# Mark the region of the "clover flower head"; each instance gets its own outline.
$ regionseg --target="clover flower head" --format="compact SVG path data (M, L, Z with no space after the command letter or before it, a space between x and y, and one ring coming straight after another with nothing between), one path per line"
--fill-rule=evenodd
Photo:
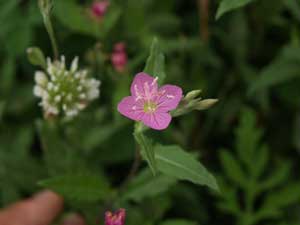
M113 213L109 211L108 210L105 214L105 225L124 225L125 223L126 212L125 209L119 209L117 212Z
M100 81L93 78L89 78L87 70L78 70L78 57L73 59L70 69L66 68L65 59L63 55L60 61L51 61L48 57L47 62L47 67L46 71L37 71L35 74L35 84L33 92L35 96L41 98L40 106L43 108L45 117L63 115L67 117L74 117L82 110L93 100L99 97L100 91L99 92Z
M131 96L126 97L122 99L118 106L118 111L123 115L133 120L137 121L141 121L147 126L153 129L158 130L162 130L168 127L171 121L171 116L169 112L177 107L182 98L182 90L180 87L173 85L165 85L159 88L157 82L158 78L154 78L143 72L136 75L131 85Z
M110 2L107 0L104 0L100 1L94 2L91 8L91 11L92 15L99 19L102 19L107 11L108 6L109 8Z
M111 56L111 60L112 64L116 71L120 72L124 72L125 71L128 60L127 52L126 51L126 47L124 43L122 42L120 42L116 44L115 43L114 50Z

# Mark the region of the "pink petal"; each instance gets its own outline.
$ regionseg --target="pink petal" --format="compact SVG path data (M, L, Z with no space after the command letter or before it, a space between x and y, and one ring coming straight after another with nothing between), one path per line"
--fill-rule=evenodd
M176 109L178 105L182 98L182 90L180 87L173 85L164 85L159 89L159 93L163 93L159 98L157 101L158 103L158 108L157 110L161 112L167 112L171 110Z
M149 93L146 92L155 93L156 93L158 89L158 87L157 82L153 81L156 79L151 76L145 73L141 72L136 75L131 85L131 94L136 98L139 96L141 96L145 98L147 98ZM149 88L149 90L145 90L145 83L147 83Z
M135 98L131 96L129 96L124 98L123 98L121 102L118 105L118 111L124 116L136 121L140 121L143 115L144 115L143 108L141 101L135 101Z
M144 114L144 115L142 119L143 123L147 126L153 129L157 130L161 130L166 129L169 125L171 121L172 118L169 113L161 112L156 112L158 113Z

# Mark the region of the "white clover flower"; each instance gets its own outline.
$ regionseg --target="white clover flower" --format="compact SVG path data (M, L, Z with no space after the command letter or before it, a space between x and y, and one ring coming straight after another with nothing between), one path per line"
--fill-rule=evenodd
M64 55L62 56L60 61L56 61L52 62L48 57L47 62L47 67L46 72L38 71L35 74L35 84L33 92L35 96L41 98L40 104L44 111L46 117L51 116L63 115L67 117L74 117L92 101L99 97L100 92L99 87L101 82L93 78L88 78L88 70L78 70L78 57L75 58L71 64L70 69L66 68Z

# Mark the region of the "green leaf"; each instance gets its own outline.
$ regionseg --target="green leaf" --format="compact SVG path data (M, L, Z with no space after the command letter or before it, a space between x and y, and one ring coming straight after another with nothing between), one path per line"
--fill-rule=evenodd
M106 36L116 23L120 17L122 11L115 4L111 4L105 16L101 22L93 18L88 10L75 2L70 0L65 0L63 1L57 1L55 5L54 12L55 16L59 19L61 23L70 29L75 32L92 36L96 38L102 38ZM65 9L68 9L68 14L65 13Z
M273 170L273 172L271 176L263 181L260 185L260 188L262 191L271 189L283 183L288 179L291 169L291 164L286 162L280 164L280 166Z
M161 223L159 224L161 225L197 225L197 222L187 220L183 219L170 219L165 221Z
M161 50L159 43L157 38L154 38L152 42L150 53L150 55L147 60L146 65L144 69L144 72L152 76L157 77L158 77L158 80L159 84L163 84L164 81L166 77L165 70L165 57Z
M264 172L267 166L268 161L269 157L269 150L267 145L263 145L262 147L258 149L257 154L257 158L256 163L253 163L251 169L253 176L257 178Z
M54 14L64 26L76 32L96 37L100 36L99 24L91 19L88 11L84 11L86 10L78 4L73 1L67 0L63 1L56 1L55 4L54 10ZM65 12L65 9L68 9L68 13Z
M242 187L244 187L246 182L246 176L239 163L230 152L226 150L222 150L220 156L222 166L226 174L229 178L230 179L237 184Z
M136 129L135 133L134 131L134 136L136 141L140 147L140 148L142 155L146 160L151 170L154 175L157 173L157 165L155 158L155 154L153 146L152 140L148 138L141 132ZM137 127L138 126L142 123L137 123Z
M286 186L282 189L278 191L275 191L269 194L268 195L263 206L263 208L277 208L289 206L297 203L300 201L300 183L292 183L290 184L286 184Z
M50 189L58 193L64 197L69 200L73 200L83 202L95 202L107 199L111 192L111 191L107 183L101 179L101 177L93 175L84 174L80 175L69 175L59 176L38 182L41 187Z
M111 5L109 8L109 10L105 16L103 20L101 26L100 35L103 39L104 38L108 35L111 30L115 25L119 19L121 15L121 9L117 7L114 6L116 5Z
M161 174L159 174L155 176L153 176L149 170L143 170L140 174L131 181L126 189L126 191L122 197L122 200L133 200L137 202L139 202L145 198L152 197L156 196L168 190L171 186L175 184L177 180L171 177L165 176Z
M222 0L218 8L216 16L216 19L218 19L226 13L235 9L245 6L250 3L254 1L255 0Z
M212 174L210 174L202 164L196 160L194 156L184 151L178 146L173 145L167 146L157 145L155 148L155 156L157 164L158 170L162 172L162 173L181 180L185 180L201 185L205 185L215 190L218 190L218 186L216 181Z
M262 70L258 77L253 82L250 86L248 92L249 96L254 96L257 92L265 90L275 85L277 85L295 78L300 76L300 57L299 53L300 49L299 47L292 46L288 46L283 49L273 62Z
M2 95L6 95L8 94L13 90L13 86L15 81L15 70L16 64L13 58L8 56L1 66L2 67L0 71L1 76L0 79L0 93L4 94Z
M252 109L248 108L244 108L242 111L238 128L236 130L236 141L235 146L238 152L239 157L243 163L249 167L247 168L251 168L253 164L253 161L256 157L256 152L259 147L259 143L262 136L262 130L256 127L256 115L254 111Z
M55 175L72 173L86 170L86 162L82 156L82 152L74 146L72 146L67 142L65 138L60 131L58 124L48 121L37 121L37 126L42 145L43 152L43 156L48 170L51 175Z

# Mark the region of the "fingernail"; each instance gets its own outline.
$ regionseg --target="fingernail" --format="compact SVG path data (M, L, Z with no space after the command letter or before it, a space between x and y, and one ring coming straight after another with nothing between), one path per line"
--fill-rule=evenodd
M82 217L77 214L72 214L68 216L64 219L64 220L62 224L63 225L85 225L85 223Z

